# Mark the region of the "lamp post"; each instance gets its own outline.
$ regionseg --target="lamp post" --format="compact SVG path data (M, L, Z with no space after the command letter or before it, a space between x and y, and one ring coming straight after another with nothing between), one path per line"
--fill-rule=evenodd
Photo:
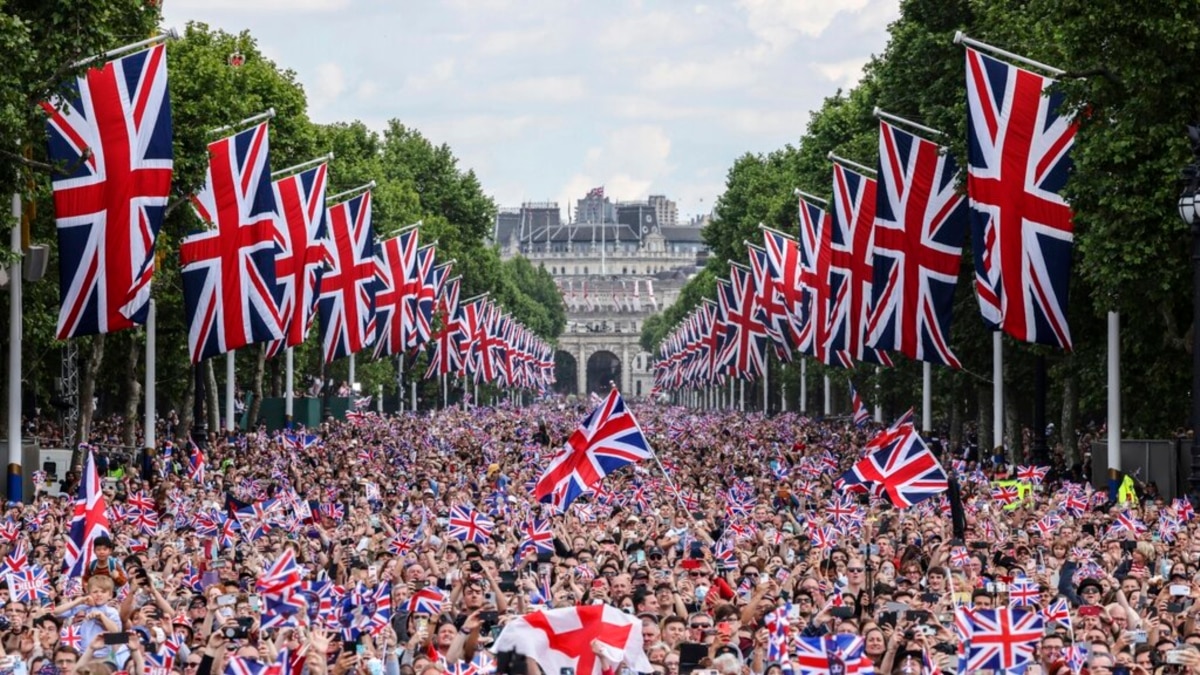
M1182 179L1183 187L1178 204L1180 216L1189 227L1191 236L1191 256L1193 279L1193 322L1200 321L1200 212L1200 127L1188 125L1188 133L1193 153L1193 160L1183 171ZM1191 416L1192 438L1190 452L1191 461L1189 481L1193 494L1200 492L1200 330L1192 329L1192 359Z

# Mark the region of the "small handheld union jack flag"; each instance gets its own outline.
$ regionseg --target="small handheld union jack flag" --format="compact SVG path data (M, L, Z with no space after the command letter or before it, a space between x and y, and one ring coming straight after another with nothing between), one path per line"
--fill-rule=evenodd
M9 590L13 600L39 605L49 598L51 589L48 574L40 567L31 565L18 573L9 573L6 577Z
M447 534L452 537L464 541L479 543L485 543L490 542L493 523L473 508L457 505L450 510Z

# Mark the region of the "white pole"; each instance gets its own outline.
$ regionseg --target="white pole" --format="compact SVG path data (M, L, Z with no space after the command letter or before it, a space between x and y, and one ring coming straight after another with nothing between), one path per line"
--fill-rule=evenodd
M225 424L226 431L232 433L235 427L234 418L235 371L235 357L236 349L226 353L226 365L225 388L226 395L225 408L226 423Z
M744 412L745 410L745 379L739 381L739 411Z
M807 360L801 358L800 365L800 388L799 409L802 414L808 413L807 396Z
M1107 423L1108 467L1121 470L1121 399L1120 376L1120 321L1118 312L1110 311L1108 315L1108 335L1107 384L1108 392ZM1064 437L1074 430L1062 429Z
M1002 335L1000 331L994 331L993 336L993 447L999 447L1004 445L1003 432L1004 411L1003 406L1003 350Z
M781 412L785 414L788 410L787 404L787 400L786 381L781 384Z
M349 355L348 376L348 384L350 391L351 401L353 401L354 391L354 386L356 379L355 356L353 353Z
M883 419L883 410L881 400L881 386L880 382L881 374L881 368L877 365L875 371L876 376L875 391L874 422L878 423L882 423Z
M8 452L9 460L7 484L8 500L18 502L23 500L21 431L22 327L22 241L21 220L22 206L19 192L12 195L12 214L14 219L11 235L12 250L15 256L9 266L10 314L8 375ZM82 437L79 442L87 442Z
M928 362L923 362L923 369L922 408L922 432L928 432L932 431L932 364Z
M148 450L156 448L156 302L151 298L148 302L148 312L145 326L146 336L145 355L144 394L145 417L144 424L144 448Z
M417 384L415 380L410 383L411 389L411 411L416 412L418 408L417 401Z
M727 407L729 410L733 410L735 404L734 397L734 383L732 379L730 379L728 389L728 403Z
M404 412L405 408L404 395L403 397L404 359L402 352L401 354L397 355L397 381L398 403L398 412Z
M376 405L376 409L379 414L382 415L384 411L383 401L384 389L383 384L379 384L377 390Z
M762 411L765 415L768 413L769 399L769 368L764 368L764 372L762 384L763 384L763 402Z
M825 416L831 415L832 407L832 401L831 380L827 374L824 378L824 402L823 411Z
M286 350L285 362L286 366L285 387L285 414L286 422L289 426L294 418L294 352L292 347L288 347Z

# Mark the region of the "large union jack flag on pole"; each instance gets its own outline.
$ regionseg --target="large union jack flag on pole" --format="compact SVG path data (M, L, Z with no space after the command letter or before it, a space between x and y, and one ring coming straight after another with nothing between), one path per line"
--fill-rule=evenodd
M325 198L328 172L326 163L276 181L274 187L280 216L277 222L276 241L279 246L276 257L276 278L281 291L280 313L283 324L284 338L270 343L268 347L268 356L273 356L286 347L295 347L305 340L313 324L326 254Z
M428 378L434 375L446 375L459 372L461 368L462 343L466 336L464 321L459 303L461 287L461 277L455 277L446 281L439 301L439 314L441 318L441 325L430 343L430 362L424 377Z
M766 367L767 331L755 316L756 292L752 271L738 264L731 264L729 284L719 284L718 302L721 307L724 320L721 328L726 336L719 362L729 374L742 379L753 379L761 376Z
M376 327L375 356L394 355L404 352L406 315L411 309L408 297L414 292L412 279L415 273L419 235L416 228L410 228L383 242L376 263L376 289L374 295L376 310Z
M950 154L936 144L881 121L877 196L873 254L872 314L868 328L868 343L875 348L900 351L912 359L959 368L961 364L949 346L949 333L967 215L966 199L956 191L957 166Z
M782 233L764 228L764 247L768 262L767 269L770 274L787 320L791 327L791 350L811 354L811 331L806 324L805 316L808 293L806 286L805 267L800 245L798 241Z
M865 346L874 277L871 252L876 194L875 181L835 161L833 167L833 201L829 223L830 237L828 282L829 288L829 323L828 346L829 350L844 350L854 359L868 363L892 365L886 353Z
M748 243L749 259L756 290L756 303L755 317L762 325L774 345L776 354L781 360L790 362L797 341L795 332L788 313L784 294L778 282L782 274L773 270L770 253L765 249Z
M566 445L550 462L535 486L535 496L539 501L552 503L563 512L579 496L600 482L604 477L626 465L653 458L648 442L632 413L627 408L618 391L614 387L603 402L588 415L568 439Z
M328 252L330 265L322 279L318 306L324 357L326 364L359 351L374 340L375 316L375 304L373 294L375 279L374 237L371 219L371 192L367 191L328 208L330 244Z
M206 185L192 200L198 216L213 228L186 236L180 246L185 305L189 328L189 349L193 363L255 343L283 338L282 325L278 304L275 269L276 244L274 240L277 214L275 198L270 179L268 124L264 122L208 145L210 158Z
M990 57L968 47L966 54L968 120L968 191L976 271L976 290L985 322L1021 340L1070 348L1072 344L1067 321L1067 307L1073 236L1072 211L1060 193L1073 167L1069 155L1076 132L1075 122L1062 112L1064 97L1051 89L1055 81Z
M49 157L60 170L52 178L60 259L61 306L56 331L58 339L123 330L146 322L156 238L162 223L172 181L173 159L171 107L169 102L165 45L159 44L93 68L69 86L66 98L42 104L48 115Z
M883 434L889 434L887 444L862 458L842 476L841 481L846 488L858 491L872 490L877 496L886 496L895 508L908 507L944 492L948 487L948 478L937 459L909 422L896 431L890 429Z
M432 323L434 304L441 286L442 281L446 278L447 268L436 264L436 249L432 244L417 251L417 255L412 297L412 328L407 333L406 348L420 348L432 338Z

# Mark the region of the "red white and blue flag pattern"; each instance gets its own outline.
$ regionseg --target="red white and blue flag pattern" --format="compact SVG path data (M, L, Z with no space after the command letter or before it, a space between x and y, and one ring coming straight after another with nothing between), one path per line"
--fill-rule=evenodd
M968 48L966 54L968 129L968 192L976 273L976 293L985 322L1018 339L1070 349L1072 342L1067 320L1068 292L1073 242L1072 210L1060 193L1072 169L1070 153L1078 126L1063 110L1064 94L1053 89L1055 81Z
M887 354L866 346L866 332L869 320L874 275L871 253L876 201L876 181L836 162L833 167L833 199L829 224L830 230L829 269L827 278L829 286L829 330L827 346L829 350L845 350L856 360L874 364L891 365Z
M367 191L330 207L328 211L329 245L328 252L329 268L322 278L318 306L323 352L326 363L354 354L371 344L375 336L375 319L374 285L376 281L376 260L374 256L374 234L371 219L371 192Z
M909 507L948 490L948 477L939 462L920 436L910 423L901 426L898 430L886 432L888 440L880 449L872 451L861 459L840 478L841 483L846 489L863 492L870 491L881 497L886 497L896 509Z
M279 213L275 235L278 246L275 262L276 278L281 297L280 314L283 325L284 338L268 343L268 356L274 356L285 348L298 346L306 339L314 322L318 297L326 256L326 190L328 175L327 164L322 164L274 182L274 189Z
M65 544L64 571L69 578L82 577L94 558L93 544L98 537L111 537L105 498L104 498L93 452L88 449L82 477L74 505L68 538Z
M208 173L205 187L191 199L199 219L211 228L186 236L180 244L185 309L188 319L189 352L193 363L252 344L283 338L275 270L277 209L270 178L268 126L265 122L210 144Z
M376 318L375 357L402 354L406 346L406 325L412 321L406 316L411 312L413 291L419 235L417 229L411 228L383 242L376 260L376 282L374 292Z
M646 438L632 413L626 406L619 392L614 387L599 406L586 417L568 439L565 446L550 462L537 483L534 491L536 499L541 502L552 503L560 511L565 511L574 500L600 483L604 477L625 466L650 459L653 455Z
M961 264L962 245L967 219L966 198L956 190L957 164L943 147L881 121L877 192L872 259L874 274L867 344L879 349L898 351L913 359L957 368L962 367L951 349L949 339L955 287Z
M161 44L106 62L66 86L66 97L41 104L47 114L48 156L58 170L52 175L59 253L61 306L55 335L59 339L124 330L146 322L155 258L155 242L163 220L173 174L172 120L168 89L165 45Z

